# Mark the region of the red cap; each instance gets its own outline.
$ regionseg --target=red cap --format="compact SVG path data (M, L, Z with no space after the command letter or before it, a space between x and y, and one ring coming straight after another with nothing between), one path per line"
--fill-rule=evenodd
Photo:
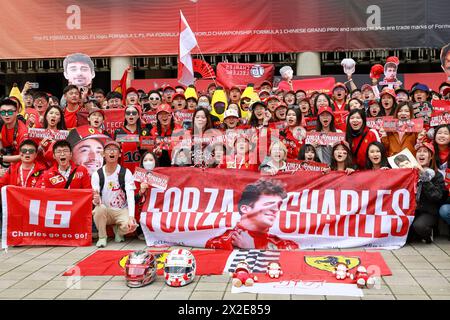
M380 64L376 64L372 66L370 72L370 78L373 78L378 79L383 75L384 71L384 67Z
M127 95L132 92L136 93L137 95L138 93L137 89L133 88L135 87L130 87L128 88L127 88L125 96L126 95Z
M380 98L385 94L387 94L391 96L395 99L396 99L396 94L394 89L389 88L385 87L387 88L384 88L380 94Z
M99 130L88 125L84 125L70 130L69 134L66 140L70 143L72 147L73 147L79 143L80 141L91 138L102 139L110 138L104 134Z
M341 87L345 89L346 92L348 92L348 90L344 83L340 82L337 82L334 86L332 90L333 91L337 88Z
M166 113L172 114L172 110L171 106L170 106L167 104L162 104L158 106L156 114L160 113L161 112L168 112Z
M105 115L104 110L96 107L94 107L90 109L88 116L89 116L93 113L98 112L101 114L102 114L103 118L105 118Z
M288 108L286 104L287 103L282 102L276 106L275 110L276 110L281 107L283 107Z
M230 89L229 91L231 92L233 89L236 89L240 91L241 92L242 92L241 88L239 86L235 85L233 85Z
M351 150L349 143L345 140L340 140L342 141L339 141L333 144L333 148L337 146L337 145L341 145L345 146L348 150Z
M167 85L162 88L163 90L162 89L163 93L166 89L173 89L171 90L176 91L174 87L170 85Z
M117 147L120 151L121 149L121 147L119 143L114 140L111 140L107 141L104 145L104 149L108 148L107 147L112 145Z
M449 92L450 94L450 87L446 87L443 91L443 96L446 96Z
M318 110L318 115L319 117L322 113L326 112L328 112L332 115L334 115L334 113L331 107L327 106L325 107L320 107Z
M365 91L367 89L372 91L373 93L373 89L371 85L369 84L364 84L361 88L361 92Z
M279 103L280 101L277 95L270 95L270 96L266 98L264 102L266 103L270 100L273 100L274 99L278 101Z
M431 151L433 157L435 153L435 151L434 147L432 143L428 141L421 141L415 145L415 149L416 151L422 147L425 147Z

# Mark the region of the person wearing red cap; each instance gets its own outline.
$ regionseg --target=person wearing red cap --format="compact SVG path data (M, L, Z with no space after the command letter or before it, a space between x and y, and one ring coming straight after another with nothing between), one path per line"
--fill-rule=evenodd
M234 150L233 154L227 155L226 160L226 168L231 169L235 169L251 171L258 171L257 156L253 151L255 150L256 146L254 146L249 137L245 135L238 135L234 141ZM252 155L255 155L254 159L253 159Z
M115 242L123 242L125 234L135 231L137 227L137 224L134 216L135 212L135 185L132 173L127 169L121 167L118 163L120 155L120 145L116 142L111 140L105 143L103 155L105 160L105 165L93 173L91 180L92 187L94 191L93 203L95 207L93 211L94 219L95 224L98 230L99 239L96 244L97 247L106 247L107 243L106 225L113 225L115 237Z
M347 120L346 141L349 143L352 154L354 164L355 164L361 169L365 167L366 159L366 152L369 144L374 141L381 141L376 130L370 129L366 126L366 116L364 111L359 109L353 109L349 114Z
M172 98L176 91L175 90L172 86L165 86L163 89L163 102L167 104L171 105L172 101Z
M384 115L387 116L393 116L394 113L397 107L396 95L394 89L384 88L380 94L381 105L384 111Z
M286 117L287 107L285 103L280 103L280 104L276 106L273 116L273 122L276 122L285 121Z
M174 110L175 111L180 110L184 110L186 107L186 100L184 94L178 93L177 93L172 96L172 107Z
M386 132L382 127L379 131L381 136L381 140L387 151L388 157L389 157L401 152L403 149L407 148L415 156L415 149L414 147L421 138L425 136L425 132L422 132L419 136L419 133L415 132ZM411 105L407 103L400 103L394 113L394 118L403 121L405 121L413 119L413 110Z
M216 89L217 85L214 83L210 83L207 88L208 95L211 97L213 96L214 92Z
M100 131L90 127L88 124L71 130L66 140L70 143L73 151L73 160L76 165L82 165L87 168L90 175L97 170L103 165L103 154L102 156L104 141L111 139Z
M371 118L377 117L381 117L385 116L384 111L384 109L380 107L380 104L375 100L369 100L367 103L368 107L367 109L367 113L368 117L373 117ZM362 107L364 107L363 104Z
M67 102L67 106L64 110L64 115L66 126L69 130L78 126L77 121L77 113L82 109L81 100L81 95L79 90L77 86L73 85L69 85L63 90L64 96Z
M292 250L299 249L299 245L295 241L282 239L275 235L270 234L269 231L273 225L279 213L282 201L287 195L280 181L262 178L257 181L245 187L238 202L238 210L241 216L240 220L235 227L216 237L210 239L205 243L205 248L232 250L235 248L252 249L267 249L274 250L281 249Z
M333 88L332 93L333 104L334 108L332 108L336 111L344 111L346 108L346 98L348 91L344 83L337 82Z
M95 129L99 131L108 136L110 136L110 134L106 131L104 126L105 114L103 110L103 109L96 108L92 108L89 112L87 119L90 127Z
M423 240L427 243L431 243L432 230L438 224L438 212L440 204L445 194L447 193L443 176L437 170L434 159L434 148L431 142L422 142L415 145L416 153L416 159L419 165L419 180L417 188L416 198L417 208L416 206L415 216L408 235L409 242L416 239Z
M159 163L161 167L171 167L171 160L172 148L170 142L166 142L164 138L168 139L174 135L180 135L176 132L182 132L180 125L176 125L173 118L172 109L169 105L164 103L159 106L156 113L157 119L157 125L153 127L151 131L150 136L158 142L153 152L157 155Z
M302 120L302 115L299 109L293 107L289 107L286 114L286 119L287 127L280 132L280 139L284 144L287 148L287 159L297 159L300 149L306 136L306 130L301 126Z
M43 172L46 170L45 165L36 160L38 145L33 140L25 139L20 144L18 148L19 152L19 161L11 165L0 179L0 188L7 185L33 188L34 187L39 187L41 182Z
M139 104L139 98L138 91L133 87L131 87L126 90L125 99L125 105L134 105Z
M117 140L118 136L123 135L136 135L140 137L149 136L152 129L152 125L148 124L142 125L140 118L140 112L137 106L133 105L128 105L124 110L124 125L114 131L114 140ZM121 152L120 165L128 169L134 174L135 169L139 164L141 159L141 155L143 152L140 148L139 142L121 142Z
M265 101L266 106L267 104L267 109L271 112L272 118L273 120L274 118L275 110L280 104L281 103L277 96L273 95L271 96L269 96Z
M288 91L284 96L284 103L289 106L290 105L294 105L296 100L295 92L293 91Z
M241 90L238 86L234 86L230 88L229 95L230 103L239 104L241 96Z
M272 92L272 83L270 81L266 80L262 82L259 90L261 91L265 91Z
M372 86L368 84L364 84L361 88L361 91L362 97L364 101L371 100L378 98L378 90L376 85Z
M329 105L324 107L320 107L318 111L318 116L316 128L316 132L326 133L333 132L343 132L335 127L334 115L333 111ZM313 144L322 163L330 164L332 156L332 146L319 145Z
M53 155L55 162L53 166L44 172L40 186L44 188L73 189L91 189L91 178L86 168L81 165L76 165L72 160L72 149L70 143L64 140L59 140L53 146Z

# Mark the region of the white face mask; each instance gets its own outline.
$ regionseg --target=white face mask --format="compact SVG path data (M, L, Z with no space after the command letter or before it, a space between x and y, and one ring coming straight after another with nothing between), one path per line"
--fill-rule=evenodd
M153 170L155 167L155 162L151 161L144 161L143 164L144 169L148 170L149 171Z

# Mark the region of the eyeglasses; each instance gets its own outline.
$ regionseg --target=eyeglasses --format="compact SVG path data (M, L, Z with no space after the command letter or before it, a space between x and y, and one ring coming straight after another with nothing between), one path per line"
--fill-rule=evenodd
M26 154L33 154L37 151L36 150L35 148L21 148L20 151L21 153Z
M133 116L138 115L138 112L136 111L127 111L124 113L128 116L132 115Z
M109 148L104 150L106 154L107 153L118 153L119 151L118 149L114 148Z
M2 116L6 116L6 115L10 116L15 115L13 114L17 111L13 110L2 110L1 112L0 110L0 115Z
M68 150L57 150L59 151L55 151L55 154L59 155L64 154L68 154L72 151Z
M154 97L156 98L150 97L149 100L155 100L159 101L161 99L158 97Z

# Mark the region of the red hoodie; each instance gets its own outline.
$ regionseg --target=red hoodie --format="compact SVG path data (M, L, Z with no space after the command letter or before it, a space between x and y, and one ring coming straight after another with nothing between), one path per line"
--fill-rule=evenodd
M22 163L20 160L19 162L12 164L4 176L0 178L0 188L7 185L22 186L20 174L20 168ZM46 168L45 165L39 162L35 162L34 168L31 173L28 171L23 171L23 179L27 181L24 187L39 187L41 183L42 175Z

